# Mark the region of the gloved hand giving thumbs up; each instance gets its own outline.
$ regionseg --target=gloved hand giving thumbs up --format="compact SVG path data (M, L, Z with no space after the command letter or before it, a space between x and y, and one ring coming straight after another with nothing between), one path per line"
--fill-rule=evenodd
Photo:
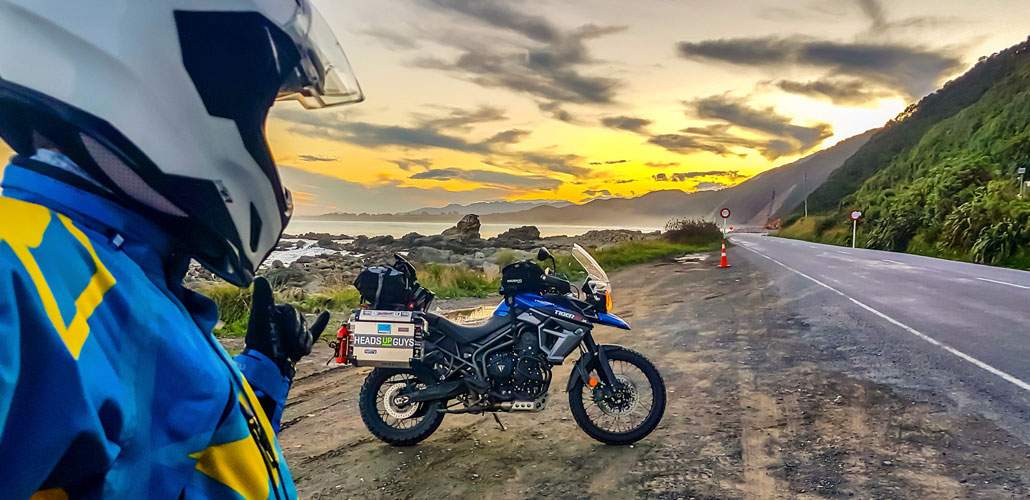
M253 286L252 307L245 342L246 347L264 354L278 365L283 375L292 379L295 372L294 363L310 353L314 343L324 330L329 320L329 312L323 312L316 318L310 328L306 328L304 316L289 304L275 304L270 284L264 277L256 277Z

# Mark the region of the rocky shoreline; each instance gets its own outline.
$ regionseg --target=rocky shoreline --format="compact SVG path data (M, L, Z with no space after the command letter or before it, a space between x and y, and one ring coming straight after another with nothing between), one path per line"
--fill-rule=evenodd
M267 277L276 288L297 288L312 292L349 285L360 270L367 266L391 261L394 254L400 254L417 264L437 264L462 265L491 274L499 272L498 261L529 258L538 247L545 246L552 250L568 249L574 243L595 247L630 241L659 238L659 232L646 233L635 230L592 230L581 235L541 237L539 230L533 226L514 227L495 237L483 239L480 235L480 221L476 215L466 215L454 226L437 235L424 235L412 232L399 238L391 236L336 235L324 233L285 234L257 274ZM197 265L192 265L186 279L188 286L199 288L219 281L213 275Z

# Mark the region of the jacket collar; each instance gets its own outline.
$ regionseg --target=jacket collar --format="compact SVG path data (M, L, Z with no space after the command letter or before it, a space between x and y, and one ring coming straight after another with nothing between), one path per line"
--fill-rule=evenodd
M47 175L34 168L18 165L20 159L16 158L4 170L2 184L3 196L41 205L67 216L74 222L103 235L113 246L122 250L149 274L156 273L163 277L173 256L173 240L154 223L139 214L100 195L98 191L77 187L54 176Z

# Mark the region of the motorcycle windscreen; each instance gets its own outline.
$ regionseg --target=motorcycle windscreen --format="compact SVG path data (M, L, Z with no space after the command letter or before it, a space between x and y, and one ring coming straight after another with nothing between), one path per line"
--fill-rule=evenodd
M588 251L578 244L573 244L572 250L572 254L575 259L584 269L592 280L606 283L610 283L609 277L597 261L590 255Z

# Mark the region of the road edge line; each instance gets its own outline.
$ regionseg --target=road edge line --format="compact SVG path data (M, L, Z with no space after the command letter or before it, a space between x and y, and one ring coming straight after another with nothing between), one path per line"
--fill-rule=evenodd
M1022 289L1026 289L1030 290L1030 286L1028 286L996 280L980 277L976 277L977 280L1003 285L1009 286Z
M860 301L849 296L843 292L821 281L756 250L743 245L739 246L771 261L776 264L825 288L847 299L862 308L913 335L994 375L1030 393L1030 384L1014 376L996 368L978 359L924 334Z

